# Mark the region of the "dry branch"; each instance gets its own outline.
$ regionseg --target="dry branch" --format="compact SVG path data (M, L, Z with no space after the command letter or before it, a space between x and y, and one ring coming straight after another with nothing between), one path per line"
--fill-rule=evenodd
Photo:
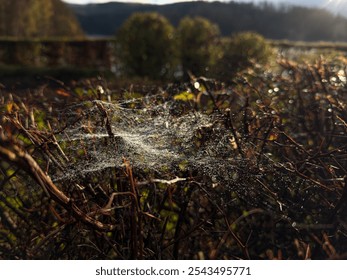
M101 231L112 231L116 229L116 225L105 224L98 221L89 216L85 213L68 197L54 184L48 175L44 173L40 167L30 154L28 153L12 138L7 137L3 135L0 135L0 157L10 164L13 164L22 169L34 179L38 183L45 193L60 205L69 211L71 211L74 217L78 220Z

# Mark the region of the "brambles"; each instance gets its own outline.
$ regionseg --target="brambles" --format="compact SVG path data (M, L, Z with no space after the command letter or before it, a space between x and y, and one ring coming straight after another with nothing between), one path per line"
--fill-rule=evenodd
M89 259L239 259L323 259L346 258L346 188L347 150L345 138L347 130L346 99L346 74L340 64L322 60L310 65L281 60L278 73L266 72L256 75L252 72L234 77L229 86L214 80L199 78L188 84L171 85L163 89L149 90L140 87L123 94L126 100L99 80L85 82L74 90L64 89L46 89L45 95L33 89L30 96L3 94L1 99L0 158L0 258Z

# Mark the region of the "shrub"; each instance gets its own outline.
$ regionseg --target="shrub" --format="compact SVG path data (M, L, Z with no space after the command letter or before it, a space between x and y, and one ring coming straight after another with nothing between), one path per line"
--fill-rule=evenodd
M218 75L225 78L238 71L243 70L256 64L264 64L268 62L271 57L272 53L272 49L270 45L263 36L253 32L243 32L232 35L231 37L223 39L222 43L224 48L224 54L221 60L219 61L217 69Z
M163 78L168 76L174 68L176 58L175 54L174 39L174 28L166 18L156 13L136 13L127 19L118 32L117 37L119 41L119 50L125 73L135 76L147 77L154 79Z
M178 28L178 35L180 50L180 55L182 67L185 72L191 71L195 75L205 75L209 68L215 64L219 53L220 53L216 47L216 39L219 37L220 33L219 27L203 17L185 17L180 22Z

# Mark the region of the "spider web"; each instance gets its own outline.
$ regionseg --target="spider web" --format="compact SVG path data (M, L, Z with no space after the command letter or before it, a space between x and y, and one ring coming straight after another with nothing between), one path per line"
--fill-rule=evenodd
M69 157L69 162L63 170L57 170L53 176L54 181L80 180L90 175L94 176L112 168L122 168L126 159L135 170L143 172L154 172L167 179L176 177L183 172L189 172L201 177L205 176L213 182L231 182L238 177L238 169L235 163L241 159L237 158L235 148L231 143L233 136L230 131L225 127L222 113L205 113L194 110L190 103L168 98L166 100L161 96L156 95L149 97L118 102L107 102L98 100L85 102L68 108L63 114L67 127L57 136L66 153Z

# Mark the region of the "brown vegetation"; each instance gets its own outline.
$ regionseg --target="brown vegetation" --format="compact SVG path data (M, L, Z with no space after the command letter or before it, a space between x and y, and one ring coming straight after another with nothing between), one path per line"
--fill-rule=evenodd
M335 259L347 257L346 197L347 151L346 141L347 125L347 113L346 73L340 63L321 60L314 64L299 64L286 60L279 61L280 70L278 74L256 69L235 75L228 85L203 78L196 79L187 84L171 85L164 89L133 88L127 91L111 91L102 80L88 80L79 85L69 87L32 89L23 95L2 90L0 130L0 258L7 259L257 259ZM115 147L112 153L119 156L125 141L116 134L117 123L141 123L141 115L136 119L114 115L111 108L122 108L131 112L150 112L156 106L169 111L153 111L152 118L168 113L171 120L181 120L202 113L211 120L210 124L194 130L190 150L183 153L207 157L218 165L192 165L188 162L182 162L177 166L138 168L143 162L130 161L124 153L123 164L103 168L95 172L91 170L67 180L51 180L52 174L64 174L74 170L82 163L87 168L102 147ZM60 141L72 129L92 135L101 130L107 135L101 139ZM144 98L125 101L130 95ZM158 103L145 103L154 96ZM178 138L171 144L181 145Z

